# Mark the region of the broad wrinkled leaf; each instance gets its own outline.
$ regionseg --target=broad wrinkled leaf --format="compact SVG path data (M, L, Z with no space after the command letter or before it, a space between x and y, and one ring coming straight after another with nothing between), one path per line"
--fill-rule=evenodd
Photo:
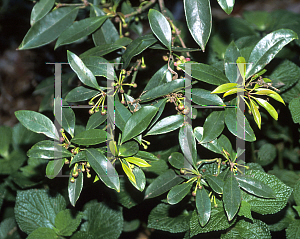
M55 159L59 158L68 157L72 156L72 153L63 147L57 142L50 140L44 140L46 141L41 141L37 143L27 152L27 156L29 157L36 158L51 159Z
M184 7L187 24L189 30L192 36L197 43L201 48L204 52L205 51L205 47L208 40L210 36L212 25L212 17L211 12L210 1L208 0L184 0Z
M31 26L35 24L38 20L42 19L52 8L54 6L55 0L40 0L40 1L36 3L32 9L31 13L30 22Z
M102 44L102 45L94 47L88 50L80 55L80 58L83 59L88 56L98 56L100 57L107 54L119 49L124 48L122 45L116 44Z
M48 137L54 139L59 140L59 136L55 126L51 120L47 117L39 113L33 111L25 110L15 111L15 115L22 125L26 127L28 129L36 133L40 133L44 134Z
M209 185L216 193L221 194L223 193L224 181L221 179L217 177L210 175L206 175L205 178Z
M49 161L46 168L46 174L49 179L53 179L54 178L58 175L62 168L64 164L65 160L63 157L62 159L58 159Z
M80 86L73 89L69 92L65 98L65 101L72 102L77 102L84 101L90 99L96 95L99 94L99 91L90 89L82 86Z
M289 107L289 109L291 113L292 118L294 123L300 123L300 106L299 108L300 104L299 105L300 101L300 98L298 97L299 98L295 98L290 102Z
M149 164L144 160L140 158L136 157L126 157L125 160L136 165L140 167L151 167L151 165Z
M263 144L260 148L258 152L258 159L257 161L260 165L265 166L273 162L277 155L277 149L273 144L267 143L268 144Z
M174 186L169 192L167 196L168 203L172 205L175 204L179 203L190 191L193 184L193 182L186 182L179 185Z
M53 41L66 29L72 24L76 17L79 9L72 7L63 7L55 10L51 12L44 17L39 21L34 24L28 31L18 49L21 50L29 49L39 47L47 44Z
M286 238L288 239L292 239L299 238L300 236L300 229L299 231L300 225L300 220L298 219L296 219L296 220L290 223L286 230Z
M88 121L86 126L86 130L94 129L95 128L102 124L102 123L106 121L107 117L107 115L102 115L100 110L99 112L97 112L90 116L89 120Z
M82 215L79 213L75 216L73 212L69 209L66 209L61 211L56 215L55 222L55 226L57 230L58 228L58 235L65 236L71 236L76 230L81 222Z
M230 132L237 137L250 142L255 141L256 139L255 135L247 119L240 109L230 108L226 108L225 111L225 123Z
M121 143L122 143L138 135L144 131L148 126L158 110L159 109L153 106L144 106L130 117L126 123L124 128Z
M255 121L258 126L259 130L261 127L261 116L257 106L253 101L253 100L250 99L251 113L252 111L253 116Z
M254 178L252 178L248 176L236 176L237 181L238 179L239 186L248 192L260 197L267 198L275 198L275 195L273 191L269 186L262 182Z
M55 227L55 218L58 213L66 208L66 203L64 198L59 193L51 197L47 190L35 189L29 189L31 190L19 191L17 193L15 209L15 215L18 225L22 231L28 234L41 227L50 228L50 229Z
M177 129L183 124L184 120L184 116L182 115L173 115L163 119L158 122L148 131L146 135L153 135L164 134L173 131Z
M184 155L190 164L196 167L197 155L196 142L191 125L187 124L180 128L178 138L179 136L179 143L182 151Z
M218 0L218 2L221 8L229 15L232 11L234 6L235 0Z
M144 91L148 91L152 89L153 88L168 82L172 81L172 75L170 71L168 69L168 65L166 64L157 71L151 78L148 82L145 88L144 87Z
M241 191L239 187L239 185L236 179L233 174L234 173L230 173L229 177L227 177L224 184L223 193L223 200L225 211L229 221L231 221L234 217L238 211L241 201Z
M109 160L100 152L95 149L87 149L86 152L86 156L91 166L95 171L100 179L110 188L114 189L119 192L120 190L120 185L119 178L118 174L113 166Z
M255 97L254 99L269 112L269 113L276 121L278 118L278 114L277 112L272 105L265 100L261 99L262 98L257 98Z
M162 43L171 51L172 35L171 28L167 20L164 16L163 14L156 10L152 9L150 9L148 15L148 17L150 25L152 31L155 35L160 41Z
M73 24L60 35L56 42L55 48L54 49L58 48L60 46L72 43L84 37L89 35L101 26L108 18L107 16L103 16L99 17L94 17L86 18L82 20L74 22Z
M106 141L106 131L99 129L89 129L91 130L84 131L76 135L71 141L73 143L80 145L84 145L86 146L91 145L95 145Z
M115 123L118 128L119 128L122 132L124 128L126 123L130 117L131 115L130 111L122 104L119 101L115 100Z
M7 175L11 174L17 171L24 163L27 159L26 155L25 155L24 151L18 150L14 150L4 159L0 158L0 166L1 164L0 171L0 175L2 174Z
M78 200L82 190L83 186L83 177L84 177L82 172L79 172L78 177L75 178L75 182L72 183L70 180L72 176L72 174L70 174L70 176L68 184L68 194L70 202L74 208L77 201Z
M203 89L192 88L192 101L197 104L199 105L206 106L214 106L225 105L222 99L217 95L211 94L211 92Z
M17 228L17 225L14 217L12 216L9 217L4 219L3 219L0 224L0 232L1 238L6 239L10 239L12 238L19 239L20 237L18 230L14 230ZM50 229L48 230L52 230L53 229ZM54 233L55 235L55 233L53 230Z
M184 73L190 74L191 72L191 76L196 79L207 83L215 85L219 85L227 83L229 83L229 81L222 71L212 66L201 63L197 64L191 64L191 71L190 73L186 71L187 66L186 68L185 64L181 64L178 66L186 72Z
M158 196L166 192L176 185L182 182L184 180L176 174L173 170L167 170L167 171L156 178L147 188L145 194L145 199L153 198Z
M139 151L139 147L137 143L133 141L131 141L126 143L125 143L121 145L120 144L119 151L119 156L127 157L131 156L135 154Z
M205 189L203 187L202 189L198 189L196 193L196 206L199 218L200 225L203 227L207 224L210 218L211 214L211 204L210 199Z
M275 56L283 47L293 40L298 38L297 34L293 31L288 29L281 29L270 33L260 40L256 45L252 51L248 60L248 62L252 63L251 67L247 67L246 75L246 79L250 77L265 67Z
M222 132L224 128L225 117L224 116L224 111L215 111L211 113L206 119L203 126L203 135L201 141L201 143L206 143L211 141L218 137Z
M77 75L81 82L86 85L99 90L100 89L101 89L97 82L96 78L95 77L92 72L88 69L80 58L75 54L69 51L67 51L68 61L72 69Z
M177 79L170 82L165 83L151 89L143 94L142 95L140 98L141 101L144 102L152 100L163 96L168 94L179 90L183 88L184 87L185 79Z
M139 37L130 43L127 47L125 52L122 57L123 59L124 64L122 66L125 70L129 64L132 58L133 57L139 54L152 45L156 42L157 42L157 40L153 34L149 34Z
M249 203L245 201L242 200L241 203L240 210L239 208L238 214L239 216L243 216L249 219L253 222L253 218L251 212L251 207Z
M57 238L57 235L54 229L47 228L43 227L39 227L41 228L38 228L28 235L27 239L37 239L37 238L52 239Z

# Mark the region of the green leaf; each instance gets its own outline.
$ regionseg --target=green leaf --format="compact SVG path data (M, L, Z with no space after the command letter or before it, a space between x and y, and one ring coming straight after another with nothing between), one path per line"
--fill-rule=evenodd
M57 230L58 228L58 235L63 236L71 236L76 230L81 222L82 215L79 212L75 217L74 215L70 209L66 209L61 211L56 215L55 222L55 226Z
M144 91L148 91L156 87L165 83L173 81L172 80L172 75L170 71L168 69L168 64L166 64L157 71L151 78L148 82L145 88L144 87Z
M151 167L151 165L149 164L144 160L140 158L134 157L127 157L124 159L130 163L136 164L137 166L142 167Z
M15 230L17 227L17 225L14 217L10 217L3 219L0 224L0 238L3 239L19 239L21 238L17 230Z
M217 87L215 90L211 92L212 94L215 93L223 93L232 89L236 89L238 86L238 84L236 83L225 83L227 84L223 84Z
M83 226L81 230L93 235L93 238L97 238L114 239L118 238L121 234L123 228L123 224L122 207L115 205L110 205L103 202L99 203L92 203L86 204L86 208L84 211L84 215L87 221Z
M225 105L223 101L218 95L214 95L209 91L202 89L193 88L192 91L192 101L197 104L199 105L206 106L214 106Z
M298 219L292 222L291 223L286 230L286 238L288 239L292 239L299 238L300 236L300 220Z
M55 225L55 218L58 213L66 208L66 203L64 198L59 193L54 196L50 196L46 190L36 189L29 189L31 190L19 191L17 193L15 209L15 215L17 223L21 230L29 234L38 228L43 227L49 228L53 229Z
M62 116L62 128L66 130L71 136L72 137L74 137L75 121L75 114L71 107L63 107L61 108ZM69 104L63 99L59 100L59 104L61 102L62 106L69 106ZM56 115L55 111L54 114Z
M292 192L292 189L283 183L276 177L257 170L247 170L244 175L251 175L251 177L263 182L269 186L274 192L276 197L275 199L271 198L265 199L266 198L257 197L251 194L242 191L242 197L244 201L248 202L251 206L251 210L258 213L263 215L268 214L273 214L279 211L285 207L288 199Z
M100 110L99 112L97 112L90 116L86 126L86 130L94 129L103 123L107 119L107 115L102 115Z
M279 94L271 90L263 88L258 88L254 94L262 95L266 95L284 104L285 106L285 103Z
M55 48L54 49L58 48L60 46L72 43L84 37L89 35L101 26L108 18L107 16L103 16L99 17L92 17L86 18L82 20L74 22L73 24L60 35L56 42Z
M55 230L49 228L42 227L38 228L28 235L27 239L37 239L41 238L48 239L55 239L57 238L57 234L56 234Z
M82 83L93 88L100 90L100 86L99 86L95 77L92 72L88 69L80 58L75 54L69 51L67 51L68 61L73 71L75 72Z
M217 177L210 175L206 175L205 178L209 185L213 190L214 191L219 194L222 194L223 193L224 181L221 179Z
M126 123L130 117L131 115L130 111L122 104L119 101L115 100L115 123L118 128L122 131L123 131Z
M7 157L9 156L9 147L12 141L12 129L10 127L6 126L0 126L0 136L1 134L0 141L0 155L6 158Z
M147 188L145 192L145 199L153 198L158 196L166 192L172 188L174 186L182 182L184 180L176 174L175 173L173 170L169 170L167 171L156 178Z
M191 76L196 79L213 85L219 85L217 86L227 83L229 83L229 81L222 71L212 66L201 63L197 64L191 64ZM184 70L186 74L190 74L186 70L185 64L180 64L179 67ZM188 64L190 63L185 63Z
M177 79L170 82L165 83L155 87L144 93L140 98L141 101L144 102L152 100L163 96L168 94L179 90L185 87L184 86L185 79Z
M295 183L294 188L293 194L295 202L299 207L300 205L300 180L299 180Z
M18 49L21 50L29 49L39 47L47 44L53 41L66 29L72 24L76 17L79 9L72 7L63 7L55 10L51 12L44 17L39 21L34 24L28 31Z
M76 135L71 141L73 143L80 145L88 146L89 145L95 145L106 141L106 131L99 129L89 129L91 130L84 131Z
M231 173L226 179L224 184L223 193L223 201L225 210L229 221L231 221L237 213L240 206L241 200L241 191L239 187L239 185L233 173Z
M206 44L210 36L212 25L212 17L211 12L210 1L208 0L184 0L184 7L187 24L189 30L192 36L196 42L201 48L204 53Z
M193 182L185 182L179 185L174 186L169 192L167 196L168 203L172 205L175 204L179 203L190 191L193 184Z
M225 117L224 116L224 111L215 111L211 113L206 119L203 126L203 135L201 140L200 143L206 143L211 141L218 137L222 132L224 128Z
M119 156L126 157L128 157L134 155L139 151L139 147L137 143L133 141L129 141L131 142L128 142L124 144L120 145L119 150Z
M88 57L89 56L96 56L100 57L107 54L119 49L124 48L122 45L116 44L102 44L102 45L94 47L88 50L80 55L80 58L84 60L84 58Z
M253 116L255 121L258 126L259 130L261 127L261 116L257 106L253 101L253 100L250 99L251 113L252 111Z
M149 130L145 136L149 135L153 135L164 134L173 131L177 129L183 124L184 120L184 116L182 115L174 115L164 118L158 122Z
M192 170L192 166L191 165L183 155L184 154L182 154L178 152L174 152L169 156L168 160L170 164L174 167L178 169L185 168L191 168Z
M260 148L258 152L258 162L260 165L265 166L273 162L276 157L277 153L277 149L276 148L273 144L267 143L268 144L263 144Z
M295 122L293 123L300 123L300 107L299 105L300 101L300 97L296 98L294 98L289 104L289 109L291 113L293 121Z
M102 76L107 78L113 76L115 81L116 80L117 80L116 74L113 68L113 66L111 66L109 61L101 57L97 56L87 56L82 59L82 60L86 67L96 76ZM99 87L103 90L106 89L103 87Z
M276 120L278 119L278 114L277 112L272 105L265 100L262 100L264 99L254 97L255 100L268 111L271 116Z
M181 206L173 205L167 205L169 204L160 203L151 211L149 216L148 219L148 227L151 228L159 230L166 231L173 233L178 233L187 231L189 229L189 225L190 215L186 209L182 210Z
M230 132L234 135L241 139L252 142L256 140L255 134L254 133L247 119L240 109L238 108L226 108L225 111L225 123Z
M171 51L174 52L192 52L201 51L201 49L195 48L186 48L180 47L176 46L178 47L171 47ZM158 43L153 45L149 48L151 49L160 50L167 50L167 51L170 49L165 48L162 44Z
M283 47L293 40L298 38L297 34L293 31L288 29L281 29L270 33L260 40L256 45L252 51L248 60L248 62L252 62L251 67L247 67L246 74L246 79L247 79L265 67L275 56Z
M135 177L136 182L137 183L133 184L138 190L142 192L144 189L146 185L146 178L144 172L138 167L134 167L132 171ZM131 182L132 184L132 181Z
M243 16L245 19L246 20L254 26L255 26L256 29L260 31L264 31L268 29L273 23L272 21L273 21L272 17L270 13L266 11L245 11L244 13L243 11Z
M71 161L69 166L71 166L76 163L83 161L87 161L86 158L85 151L81 151L75 155Z
M63 158L55 160L53 160L49 161L46 168L46 174L49 179L54 179L59 173L64 165L65 159Z
M15 115L22 125L26 127L28 129L36 133L40 133L44 134L48 137L54 139L59 140L59 136L55 126L51 120L47 117L39 113L33 111L25 110L15 111Z
M196 167L197 155L196 142L191 125L187 124L186 124L180 128L178 138L179 136L179 143L182 151L188 162L195 167Z
M105 184L107 186L110 188L114 189L119 192L120 190L120 184L118 175L115 169L109 160L100 152L95 149L86 149L86 154L88 161L93 169L94 169L98 176Z
M72 153L60 145L60 143L50 140L45 140L37 143L27 152L27 156L30 157L34 158L51 159L56 159L61 158L68 157L72 156Z
M235 0L218 0L218 3L223 10L229 15L232 11L234 6Z
M251 205L247 202L242 200L241 203L240 210L239 208L238 214L239 216L243 216L249 219L253 222L253 219L251 213Z
M196 197L195 202L196 200L196 206L199 218L200 225L203 227L207 224L210 218L211 214L211 204L210 199L205 189L201 188L203 189L198 189L196 193Z
M237 176L239 175L235 176L238 181L239 186L248 192L259 197L268 198L275 198L275 195L273 191L269 186L262 182L254 178L252 178L248 176Z
M131 42L126 48L126 50L122 57L124 63L122 67L123 67L123 69L127 68L132 58L133 57L139 54L152 45L156 42L158 41L152 33L150 34L149 34L139 37Z
M155 124L162 114L164 110L166 104L168 100L169 99L165 98L160 100L155 104L152 105L156 107L159 109L155 117L152 121L149 127L150 128L152 128L154 124Z
M235 159L235 152L234 152L230 141L226 136L222 134L218 139L218 144L222 150L222 154L224 154L223 148L227 153L229 153L229 155L231 159Z
M90 89L82 86L79 86L70 91L65 98L65 101L72 102L77 102L84 101L90 99L96 95L99 94L99 91Z
M157 112L158 110L159 109L153 106L144 106L136 112L129 118L124 127L121 143L122 143L129 140L134 137L140 134L146 129Z
M70 179L72 178L72 174L70 172L70 176L68 184L68 194L70 202L74 208L77 201L78 200L82 190L83 186L83 177L84 177L82 172L79 172L78 175L79 176L75 178L75 182L71 182Z
M36 3L32 9L30 19L30 24L31 26L35 24L38 21L44 17L52 8L54 6L55 0L40 0L40 1Z
M149 23L152 31L155 35L160 41L162 43L171 51L172 35L171 28L167 20L164 16L163 14L156 10L152 9L150 9L148 15Z

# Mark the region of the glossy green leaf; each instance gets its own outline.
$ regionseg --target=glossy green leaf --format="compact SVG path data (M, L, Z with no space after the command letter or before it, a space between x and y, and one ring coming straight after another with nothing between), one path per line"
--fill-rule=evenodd
M206 143L211 141L218 137L222 132L224 128L225 117L224 116L224 111L215 111L211 113L206 119L203 126L203 135L201 141L201 143Z
M100 110L99 112L97 112L90 116L89 120L88 121L86 126L86 130L94 129L95 128L102 124L102 123L106 121L107 117L107 115L102 115Z
M233 89L235 89L239 86L238 85L237 83L225 83L227 84L223 84L219 86L211 92L212 94L215 93L223 93Z
M66 130L71 136L72 137L74 137L75 121L75 114L71 107L69 107L69 104L63 99L62 99L58 101L60 102L58 103L62 104L61 111L62 115L61 121L62 119L62 128ZM54 114L56 115L55 111ZM57 102L56 100L55 102Z
M191 125L187 124L186 124L180 128L178 138L179 136L179 143L182 151L184 155L190 164L196 167L197 155L196 142Z
M190 52L201 51L201 49L195 48L191 48L175 47L171 47L171 51L174 52ZM152 49L161 50L165 50L169 51L169 49L165 48L163 45L158 43L159 44L155 44L150 47Z
M28 234L41 227L53 229L55 226L55 216L62 210L66 209L66 203L64 197L57 193L55 196L50 196L49 192L45 190L37 189L28 189L30 190L18 191L17 193L15 209L15 215L18 225L22 231Z
M130 117L131 115L130 111L122 104L119 101L115 100L115 123L118 128L122 131L123 131L126 123Z
M138 135L144 131L148 126L158 110L159 109L153 106L145 106L136 112L129 118L124 127L121 143L122 143Z
M149 135L153 135L164 134L173 131L177 129L183 124L184 120L184 116L182 115L173 115L163 119L158 122L147 132L146 136Z
M239 185L236 179L233 174L232 172L226 179L224 184L223 193L223 200L225 211L229 221L231 221L237 213L240 206L241 200L241 191L239 187Z
M278 118L278 114L277 112L272 105L265 100L261 99L262 98L257 98L255 97L254 99L269 112L269 113L276 121Z
M95 77L92 72L88 69L80 58L75 54L69 51L67 51L68 61L72 69L77 75L81 82L86 85L99 90L100 88Z
M155 179L147 188L145 192L145 199L153 198L158 196L166 192L176 185L182 182L184 180L176 174L173 170L168 170L162 174Z
M18 49L21 50L29 49L39 47L47 44L51 42L57 38L60 34L72 24L76 17L79 9L72 7L63 7L55 10L51 12L44 17L39 21L34 24L28 31Z
M12 139L12 129L10 127L6 126L0 126L0 136L1 134L0 141L0 155L4 157L8 157L9 153L9 147L11 143Z
M219 194L222 194L223 193L224 181L221 179L217 177L211 175L207 175L206 174L205 179L208 183L209 185L213 190L214 191Z
M175 204L179 203L190 191L193 184L193 182L185 182L179 185L174 186L169 192L167 196L168 203L172 205Z
M106 141L106 131L99 129L89 129L91 130L84 131L76 135L71 141L73 143L80 145L84 145L86 146L91 145L95 145Z
M232 11L234 6L235 0L218 0L218 3L223 10L229 15Z
M155 35L160 41L162 43L171 51L172 35L171 29L170 25L164 15L158 11L153 9L150 9L148 15L149 23L152 31Z
M22 125L26 127L28 129L36 133L40 133L44 134L48 137L54 139L59 140L59 136L55 126L51 120L47 117L39 113L33 111L25 110L15 111L15 115Z
M148 82L145 88L144 87L144 91L148 91L152 89L153 88L168 82L172 81L172 75L170 71L168 69L168 65L166 64L157 71L151 78Z
M56 42L55 48L54 49L58 48L60 46L72 43L82 38L91 34L92 33L102 25L108 18L107 16L102 16L100 17L92 17L86 18L82 20L74 22L73 24L60 35Z
M117 80L116 74L112 66L109 61L101 57L97 56L87 56L82 59L82 60L86 67L96 76L102 76L107 78L113 76L115 81L116 80ZM101 88L104 89L104 87Z
M68 184L68 194L70 202L74 208L77 201L78 200L82 190L83 186L83 177L84 177L82 172L79 172L78 177L76 177L74 182L71 182L70 179L72 178L72 174L70 174L70 176Z
M139 151L139 147L137 143L133 141L132 141L125 143L121 145L120 144L119 151L119 156L126 157L127 157L131 156L135 154Z
M157 42L157 40L153 34L149 34L139 37L130 43L126 48L126 50L122 57L124 63L122 67L125 69L129 64L132 58L133 57L139 54L152 45L156 42Z
M247 202L242 200L241 203L240 210L239 208L238 214L239 216L243 216L251 220L252 222L253 220L253 218L251 214L251 205Z
M44 140L46 141L41 141L37 143L27 152L27 156L30 157L36 158L51 159L55 159L59 158L68 157L72 156L72 153L60 145L61 144L52 140Z
M145 188L146 184L146 178L144 172L138 167L134 167L132 170L133 173L135 177L136 181L136 182L137 183L133 184L135 188L136 188L140 191L142 192Z
M192 101L197 104L199 105L206 106L214 106L225 105L223 101L218 95L214 95L209 91L202 89L193 88L192 91Z
M238 179L239 186L248 192L257 196L265 198L275 198L275 195L272 189L267 185L265 183L258 180L254 178L252 178L248 176L236 176L237 181Z
M182 154L178 152L174 152L169 156L168 160L170 164L174 167L178 169L185 168L189 168L193 169L192 168L191 164L187 161L183 155L184 154Z
M226 136L222 134L217 140L219 145L222 150L222 154L224 154L224 150L228 153L231 159L232 159L236 158L234 157L235 153L233 150L232 145L230 141Z
M240 109L238 107L237 109L233 108L226 108L225 111L225 123L230 132L234 135L241 139L252 142L256 140L255 134L254 133L247 119Z
M210 1L208 0L184 0L184 7L187 24L189 30L192 36L196 42L201 48L204 52L205 51L205 47L208 40L210 36L212 25L212 17L211 12Z
M261 116L257 106L253 101L253 100L250 99L251 113L252 111L253 116L255 121L258 126L259 130L261 127Z
M166 104L168 100L169 99L165 98L160 100L155 104L150 104L158 108L158 111L156 115L152 121L149 127L150 128L152 128L155 123L156 125L157 120L159 119L163 112Z
M281 29L270 33L260 40L256 45L252 51L248 60L248 62L252 62L251 67L247 67L246 75L246 79L250 77L265 67L275 56L283 47L293 40L298 38L297 34L293 31L288 29Z
M184 88L185 79L177 79L170 82L165 83L155 87L144 93L140 98L141 101L144 102L152 100L163 96L168 94L179 90L183 88Z
M191 64L191 76L196 79L213 85L219 85L217 86L224 84L229 83L229 81L222 71L212 66L201 63L197 64ZM186 67L185 64L181 64L178 66L186 72L184 73L190 74L190 73L186 71Z
M66 209L61 211L56 215L55 220L55 226L57 230L58 228L58 235L65 236L71 236L76 230L81 222L82 215L79 213L77 213L76 217L70 209Z
M80 55L80 58L83 59L88 56L98 56L100 57L107 54L119 49L124 48L122 45L116 44L102 44L102 45L94 47L88 50Z
M46 169L46 176L50 179L54 179L59 173L64 165L65 159L63 158L60 159L52 160L48 162Z
M127 164L122 161L121 162L121 163L123 170L131 182L132 181L135 185L136 183L136 181L135 176L132 171L132 169L127 166Z
M27 238L30 239L44 238L47 239L53 239L57 238L57 235L54 229L42 227L41 227L39 228L38 228L31 233L29 234Z
M55 1L56 0L40 0L40 1L36 3L32 9L30 18L30 22L31 26L35 24L35 23L41 19L53 8Z
M65 101L72 102L77 102L84 101L90 99L96 95L99 94L99 91L91 89L81 86L80 86L73 89L69 92L65 98Z
M207 224L210 218L211 214L211 204L210 199L205 189L201 188L203 189L198 189L196 193L196 197L195 202L196 200L196 206L199 218L200 225L203 227Z
M119 178L118 174L115 169L111 163L102 153L95 149L86 149L86 156L91 166L95 171L100 179L110 188L114 189L119 192L120 190L120 185Z

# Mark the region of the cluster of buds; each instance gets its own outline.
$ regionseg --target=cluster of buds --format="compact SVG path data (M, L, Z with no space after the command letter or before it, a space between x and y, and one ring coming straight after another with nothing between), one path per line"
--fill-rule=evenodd
M177 70L181 70L182 69L178 66L181 64L183 64L191 60L190 58L186 58L183 56L179 56L181 57L177 57L177 61L175 62L174 63L174 67L175 65Z
M104 104L106 96L106 93L102 91L102 92L98 94L91 99L88 104L93 107L89 110L89 114L91 115L95 113L95 112L99 112L101 107L101 115L105 115L106 114L106 110L104 108ZM95 105L94 100L94 99L98 97L99 97L100 95L100 97L96 103Z
M76 178L79 176L79 173L84 172L88 173L87 174L87 178L90 178L91 177L90 170L90 164L87 162L79 162L78 164L77 162L72 170L72 176L70 180L70 182L74 183Z

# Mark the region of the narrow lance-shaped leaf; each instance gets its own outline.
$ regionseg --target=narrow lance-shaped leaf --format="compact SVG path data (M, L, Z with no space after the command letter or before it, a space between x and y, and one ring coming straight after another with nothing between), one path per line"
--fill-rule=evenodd
M70 102L77 102L84 101L90 99L98 94L99 94L99 92L98 90L94 90L81 86L80 86L73 89L66 95L65 100L65 101Z
M125 160L136 165L140 167L151 167L151 165L149 164L144 160L140 158L134 157L126 157Z
M49 179L53 179L54 178L58 175L62 168L64 164L65 160L66 159L62 158L60 159L52 160L48 162L46 169L46 175Z
M209 185L216 193L221 194L223 193L224 181L221 179L217 177L210 175L206 175L205 178Z
M174 186L169 192L167 196L168 203L171 204L176 204L180 202L190 191L193 184L192 180L191 182L186 182L179 185Z
M34 6L31 13L30 22L31 26L35 24L38 20L42 19L52 8L54 6L55 0L39 0Z
M72 174L70 174L69 182L68 187L68 193L70 202L74 208L77 201L78 200L82 190L83 186L83 173L81 172L79 172L78 177L76 177L74 182L71 182L71 180Z
M235 83L225 83L227 84L223 84L219 86L211 92L212 94L219 93L223 93L229 91L229 90L237 88L237 85L239 84Z
M202 189L198 189L196 193L196 206L199 218L199 221L202 227L204 227L208 222L210 218L211 214L211 204L210 199L205 189L203 187Z
M241 56L240 52L235 43L232 41L229 45L226 50L224 59L225 73L227 77L231 83L236 83L238 79L239 76L237 68L237 65L235 64L238 58L239 57Z
M124 163L121 159L121 164L124 171L127 176L130 180L134 182L135 185L136 183L135 175L133 173L131 168L129 167L128 167L127 163Z
M196 167L197 155L196 142L195 137L193 133L191 125L187 124L183 126L180 129L178 137L179 137L179 143L182 151L184 155L190 164Z
M258 126L259 130L261 127L261 116L257 106L254 102L254 101L250 99L251 113L252 111L253 116L255 121Z
M255 100L268 111L271 116L276 120L278 119L278 114L277 112L272 105L265 100L263 99L254 97Z
M211 141L218 137L222 132L224 128L225 117L224 116L224 111L214 111L208 116L204 123L203 128L203 135L201 141L201 143L206 143Z

